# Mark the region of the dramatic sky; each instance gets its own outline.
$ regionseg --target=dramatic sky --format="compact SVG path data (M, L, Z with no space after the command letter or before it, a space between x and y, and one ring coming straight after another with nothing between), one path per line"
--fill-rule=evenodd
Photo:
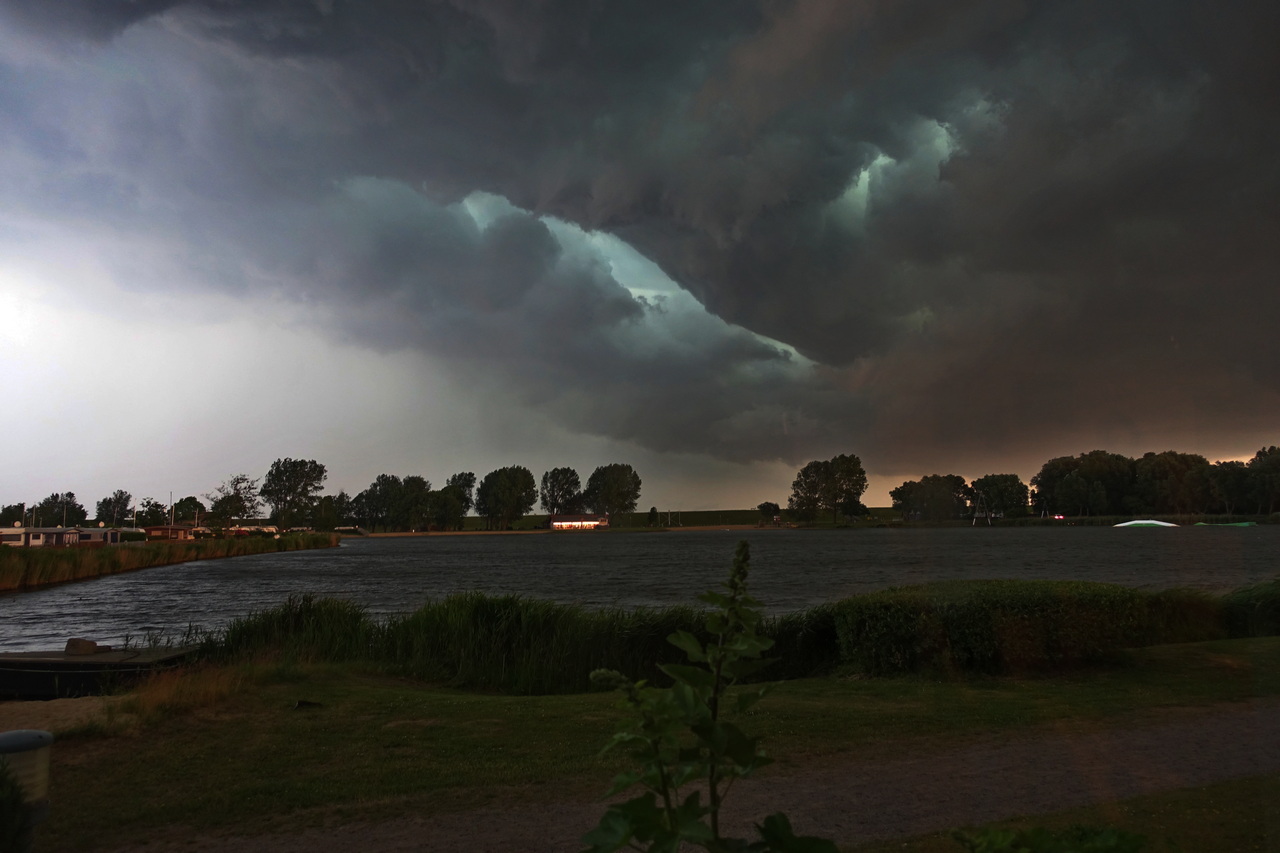
M276 457L315 458L329 466L329 487L358 491L380 473L421 474L440 484L449 473L523 463L534 471L629 461L644 478L643 507L694 508L784 502L796 467L811 459L855 452L873 477L868 503L887 503L886 488L928 473L1035 473L1045 459L1099 448L1129 454L1172 449L1234 459L1280 439L1280 5L1271 0L892 0L451 0L0 0L0 504L72 489L87 506L117 487L159 498L204 493L238 471L259 477Z

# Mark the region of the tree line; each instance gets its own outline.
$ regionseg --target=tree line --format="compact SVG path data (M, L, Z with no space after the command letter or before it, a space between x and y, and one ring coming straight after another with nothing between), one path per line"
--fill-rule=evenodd
M917 481L908 481L889 492L893 505L906 519L945 520L971 514L1016 517L1031 514L1046 516L1139 516L1143 515L1272 514L1280 507L1280 447L1263 447L1249 460L1208 461L1205 456L1174 451L1148 452L1137 458L1100 450L1049 459L1027 485L1016 474L990 474L968 483L959 475L928 475Z
M1099 450L1047 460L1027 485L1016 473L988 474L969 482L957 474L932 474L906 481L889 492L893 508L905 519L939 521L972 516L1019 517L1033 514L1073 516L1116 515L1272 514L1280 508L1280 447L1262 447L1249 461L1208 461L1204 456L1173 451L1150 452L1135 458ZM868 485L859 457L845 453L828 460L812 460L796 473L786 510L792 520L803 522L829 518L834 523L868 514L860 500ZM766 522L780 514L780 505L766 501L757 506Z
M574 468L555 468L542 475L540 488L529 469L519 465L500 468L478 480L474 472L453 473L438 490L423 476L379 474L367 488L353 496L342 490L329 496L322 493L328 469L315 460L277 459L263 477L253 478L244 473L233 475L201 498L191 495L168 505L149 497L136 504L128 490L117 490L97 502L93 522L111 526L152 526L171 522L222 527L258 517L267 508L270 522L283 528L306 527L322 531L355 525L368 530L399 531L460 530L471 511L485 519L486 530L508 529L540 503L548 515L590 513L613 516L633 512L640 495L641 480L630 464L614 463L595 468L584 489ZM89 513L72 492L56 492L38 502L0 506L0 525L75 526L90 523Z

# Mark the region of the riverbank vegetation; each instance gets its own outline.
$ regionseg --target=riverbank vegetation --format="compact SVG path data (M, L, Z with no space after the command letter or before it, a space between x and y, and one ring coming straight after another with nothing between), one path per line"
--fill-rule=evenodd
M182 562L336 546L340 540L336 534L296 533L278 537L239 537L235 538L145 542L96 547L42 548L0 548L0 591L23 590Z
M1280 579L1218 596L1187 590L1148 591L1101 583L1002 580L940 583L890 589L764 620L763 633L774 641L778 661L762 675L768 679L797 678L839 672L846 674L958 673L1009 674L1063 670L1116 659L1124 649L1174 643L1280 634ZM431 602L411 614L374 618L352 602L301 597L237 620L205 641L204 656L223 662L250 660L262 655L283 655L299 661L364 664L387 672L454 686L519 694L555 694L587 691L589 672L604 667L662 681L658 667L680 660L665 638L680 629L702 636L703 613L692 607L590 610L578 606L517 597L466 593Z
M165 673L111 707L115 710L88 726L56 732L51 796L56 816L38 829L37 845L48 853L115 849L139 843L189 839L193 833L254 835L405 817L420 819L485 806L594 801L625 763L618 756L598 752L617 726L616 697L607 693L525 696L470 692L398 678L362 664L308 663L283 650L234 663L208 663L180 674ZM956 674L952 677L814 678L778 683L766 702L752 709L751 727L778 762L764 772L782 774L855 756L870 759L953 747L975 737L1072 728L1100 728L1172 707L1188 708L1280 695L1280 638L1160 646L1130 651L1110 664L1053 676L998 677ZM1167 804L1207 819L1210 811L1241 820L1240 833L1266 819L1265 809L1227 807L1216 787L1166 794L1087 813L1088 824L1115 823L1157 839L1187 839L1183 849L1219 853L1241 850L1229 832L1220 846L1190 843L1204 831L1183 821ZM894 851L960 851L945 835L892 844ZM1226 784L1246 804L1262 805L1248 782Z

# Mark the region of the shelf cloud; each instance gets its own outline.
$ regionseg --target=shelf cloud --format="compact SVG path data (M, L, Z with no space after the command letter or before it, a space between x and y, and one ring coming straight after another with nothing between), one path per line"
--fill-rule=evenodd
M1106 440L1131 450L1248 451L1279 421L1280 214L1276 152L1280 136L1280 10L1274 3L797 0L777 3L255 0L141 2L0 0L1 252L34 254L77 245L129 290L266 301L345 345L428 354L490 401L533 412L566 431L732 462L787 462L856 451L874 471L952 468L1084 451Z

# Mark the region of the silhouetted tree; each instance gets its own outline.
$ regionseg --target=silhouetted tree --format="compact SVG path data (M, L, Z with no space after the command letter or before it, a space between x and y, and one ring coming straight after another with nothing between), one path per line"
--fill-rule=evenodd
M1272 446L1260 449L1250 461L1248 466L1253 482L1253 490L1257 501L1258 513L1272 514L1280 502L1280 447Z
M73 492L52 494L36 505L35 510L40 526L65 526L69 527L83 524L87 519L87 513L85 509L77 500Z
M140 503L136 516L138 526L148 526L169 524L170 519L169 507L156 499L147 497Z
M242 473L233 476L204 497L210 501L210 515L223 523L230 523L238 519L255 518L261 505L258 496L258 481Z
M580 511L582 500L581 484L577 473L573 468L561 467L551 469L543 474L540 485L540 502L543 509L552 516Z
M1025 516L1028 511L1029 489L1016 474L989 474L974 480L971 487L976 499L980 500L981 506L989 513L1011 517Z
M196 522L206 514L206 506L194 496L187 496L177 501L173 508L173 516L177 522Z
M102 499L97 502L95 515L97 520L111 526L120 526L131 516L132 496L127 490L117 490L108 497Z
M486 518L488 529L508 529L514 522L529 512L535 504L538 494L537 485L531 472L522 466L509 466L489 472L480 483L476 495L476 510Z
M843 454L826 461L816 460L807 464L797 473L788 502L788 509L798 519L804 521L814 520L819 511L829 511L832 515L832 523L838 522L840 516L850 517L865 514L867 510L860 500L867 487L867 479L859 458L854 455Z
M611 519L634 511L641 492L641 479L630 464L614 463L597 467L589 478L583 494L583 503L591 512L609 515Z
M308 517L327 477L327 471L324 465L314 460L283 458L274 461L262 482L259 495L272 509L271 517L278 524L286 527L295 526Z
M1253 484L1249 469L1245 462L1237 460L1215 462L1210 468L1208 475L1213 493L1228 515L1234 514L1239 508L1247 504L1251 497Z
M972 494L963 477L956 475L927 475L919 481L907 481L889 492L894 508L901 512L904 518L937 521L958 518L964 513Z

